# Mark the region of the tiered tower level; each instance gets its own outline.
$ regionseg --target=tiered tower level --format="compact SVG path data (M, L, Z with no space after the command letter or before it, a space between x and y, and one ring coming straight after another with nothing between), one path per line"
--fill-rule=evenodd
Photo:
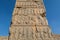
M60 38L59 36L55 37L55 35L52 34L51 30L50 30L50 27L48 26L48 23L46 18L46 11L43 3L43 0L16 0L16 4L12 15L12 22L11 22L10 32L8 37L6 37L6 39L0 38L1 40L59 40ZM4 38L5 38L5 37Z

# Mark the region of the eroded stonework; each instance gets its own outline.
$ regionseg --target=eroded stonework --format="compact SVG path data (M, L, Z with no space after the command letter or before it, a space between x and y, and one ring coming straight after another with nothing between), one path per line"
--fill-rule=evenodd
M48 24L48 22L46 18L46 12L43 2L43 0L16 0L16 4L12 15L12 20L11 24L10 31L8 38L6 36L6 39L4 39L0 37L0 40L59 40L60 38L60 34L59 36L57 35L56 34L56 38L54 34L52 34L51 30Z

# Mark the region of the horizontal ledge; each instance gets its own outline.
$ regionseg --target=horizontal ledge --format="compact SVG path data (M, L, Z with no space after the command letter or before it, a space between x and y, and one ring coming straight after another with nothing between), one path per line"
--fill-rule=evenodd
M37 26L33 25L12 25L9 27L39 27L46 28L44 27L51 28L49 25L35 25Z
M10 25L13 26L50 26L48 25Z
M15 6L15 8L40 8L37 6L30 6L26 5L28 6Z
M27 8L41 8L39 7L35 7L37 6L33 7L25 6L26 7L22 6L22 7L17 6L14 8L24 8L22 9Z

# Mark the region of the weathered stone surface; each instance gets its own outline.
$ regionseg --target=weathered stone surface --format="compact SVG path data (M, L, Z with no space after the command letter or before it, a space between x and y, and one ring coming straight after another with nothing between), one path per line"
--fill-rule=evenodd
M44 13L45 13L45 12L44 8L22 8L18 9L20 8L15 8L14 11L13 15L21 15L19 16L24 15L29 15L34 16L35 14L35 16L39 15L39 16Z
M12 39L13 40L14 39L14 40L17 40L19 38L19 40L23 39L24 38L25 40L35 40L36 39L36 40L39 40L43 38L44 39L50 38L52 37L50 33L52 32L50 30L48 26L41 26L41 25L37 25L37 26L29 26L29 25L25 25L25 26L22 25L21 27L20 25L13 25L13 26L12 25L10 31L11 33L10 39ZM14 36L12 37L12 35ZM16 27L17 26L17 27ZM14 38L13 38L14 37Z
M48 26L48 22L46 18L46 12L43 2L43 0L16 0L16 4L12 15L12 20L11 25L9 30L10 30L9 36L7 37L0 37L0 40L60 40L60 35L56 35L52 34L50 27Z
M16 24L25 25L36 25L34 24L39 25L47 25L47 23L45 22L47 22L45 18L43 18L40 16L34 16L28 15L30 16L26 16L20 15L22 16L16 15L14 17L13 15L12 22L13 24L18 25Z
M6 36L3 37L2 35L0 38L0 40L8 40L8 37Z

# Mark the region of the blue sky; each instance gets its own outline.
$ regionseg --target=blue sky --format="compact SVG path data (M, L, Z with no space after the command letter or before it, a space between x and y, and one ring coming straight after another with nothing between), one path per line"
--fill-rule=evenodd
M47 15L46 16L48 20L49 26L52 28L52 32L56 34L60 34L60 0L44 0L44 2L46 9L46 13ZM0 0L0 36L8 36L10 24L12 16L13 8L14 10L15 0Z

